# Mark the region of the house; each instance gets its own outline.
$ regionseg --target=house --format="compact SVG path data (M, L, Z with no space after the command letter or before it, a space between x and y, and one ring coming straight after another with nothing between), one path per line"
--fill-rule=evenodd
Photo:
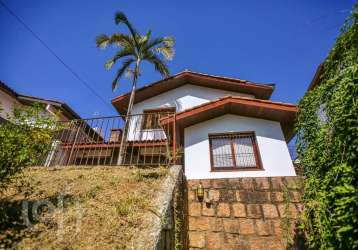
M173 148L174 152L181 148L184 154L183 163L187 179L204 179L250 177L296 176L288 148L286 143L294 136L293 127L298 107L292 104L277 102L269 100L275 86L274 84L261 84L239 79L211 75L187 71L185 71L171 77L137 89L132 114L144 114L130 119L128 127L127 142L151 141L153 145L147 144L147 148L154 149L154 142L163 141L170 141L174 143ZM128 107L130 92L112 99L112 103L120 115L125 116Z
M239 79L210 75L188 71L184 71L173 76L137 89L132 114L126 118L130 92L112 99L112 104L118 112L118 116L88 119L73 123L59 136L58 145L51 165L152 165L183 164L187 179L287 176L296 176L287 145L287 143L294 135L293 128L297 110L295 105L268 100L275 89L275 84L261 84ZM122 130L127 125L126 133L122 136ZM122 142L123 156L119 156Z
M33 105L36 103L44 104L45 106L44 112L49 115L54 116L59 115L59 121L67 121L75 119L80 119L82 118L65 103L60 101L53 100L19 94L4 83L0 81L0 105L2 109L0 112L0 122L4 122L8 120L8 116L12 114L13 110L16 105L20 107L25 106Z

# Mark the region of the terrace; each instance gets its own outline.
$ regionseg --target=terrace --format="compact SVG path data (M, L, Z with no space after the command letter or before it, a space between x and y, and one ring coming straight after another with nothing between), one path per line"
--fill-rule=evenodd
M87 165L113 165L142 166L167 165L173 162L176 152L176 145L175 124L172 126L163 126L160 121L163 118L175 116L175 112L157 112L151 113L138 114L127 116L116 116L74 120L67 122L61 123L61 131L54 136L50 147L50 151L45 157L41 157L37 165L48 166ZM124 126L128 127L124 131ZM121 150L121 144L123 144L123 148Z

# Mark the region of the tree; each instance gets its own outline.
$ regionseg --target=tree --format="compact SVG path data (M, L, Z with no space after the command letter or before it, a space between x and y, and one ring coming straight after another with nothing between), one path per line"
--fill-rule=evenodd
M111 45L119 48L116 54L105 63L105 67L108 71L111 67L120 60L121 64L112 83L112 91L116 91L119 81L123 75L127 74L132 76L132 88L128 106L124 129L121 143L119 156L121 157L123 153L123 146L127 131L129 117L132 111L138 77L140 76L140 70L142 62L146 61L153 65L158 72L165 78L169 76L169 70L164 60L171 60L174 55L174 37L166 37L152 38L150 29L145 35L141 35L133 26L123 12L116 12L114 21L116 25L123 24L127 27L129 34L117 33L108 36L104 34L97 36L96 41L97 47L104 49Z
M46 156L50 149L53 135L57 132L57 125L56 118L47 116L43 113L44 108L39 105L35 105L34 107L15 107L12 115L9 115L9 121L0 124L0 191L6 187L21 170L28 166L35 165Z

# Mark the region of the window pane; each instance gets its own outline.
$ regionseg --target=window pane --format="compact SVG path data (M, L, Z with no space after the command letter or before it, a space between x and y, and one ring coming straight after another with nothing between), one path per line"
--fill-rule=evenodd
M159 121L159 114L153 113L149 114L145 114L144 116L143 123L143 129L158 129L160 128Z
M256 167L256 161L255 154L253 146L252 137L250 136L239 136L233 138L233 141L235 156L237 167Z
M228 138L212 138L211 143L212 141L212 151L213 163L214 167L220 168L221 167L234 167L233 160L231 146L230 142L232 141Z

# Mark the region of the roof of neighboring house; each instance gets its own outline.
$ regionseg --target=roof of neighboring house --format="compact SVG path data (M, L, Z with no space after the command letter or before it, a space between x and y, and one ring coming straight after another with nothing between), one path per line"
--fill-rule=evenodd
M175 75L140 88L136 90L135 99L134 103L138 103L145 100L168 91L179 87L188 84L223 90L232 91L240 93L252 94L259 99L269 99L275 87L275 84L262 84L236 78L232 78L212 75L188 71L186 70ZM126 93L113 99L112 104L120 114L125 114L128 106L130 93Z
M314 89L321 81L321 77L323 73L323 67L324 63L321 63L317 68L314 76L307 90L307 92Z
M12 96L17 99L17 100L23 104L27 105L35 103L42 103L47 105L47 104L51 105L60 109L64 115L72 119L81 119L81 117L71 108L65 103L61 101L36 97L25 95L20 94L15 91L9 87L9 86L4 83L0 81L0 90L2 90L11 96Z
M8 94L9 95L14 97L17 98L18 94L18 93L11 88L1 81L0 82L0 90L1 90Z
M262 100L244 97L234 96L228 96L200 105L176 114L175 117L176 125L181 128L183 128L226 114L233 114L263 119L276 121L280 122L286 141L288 141L294 136L294 123L298 109L296 105L292 104ZM174 121L174 117L166 117L161 120L162 124L172 123Z

